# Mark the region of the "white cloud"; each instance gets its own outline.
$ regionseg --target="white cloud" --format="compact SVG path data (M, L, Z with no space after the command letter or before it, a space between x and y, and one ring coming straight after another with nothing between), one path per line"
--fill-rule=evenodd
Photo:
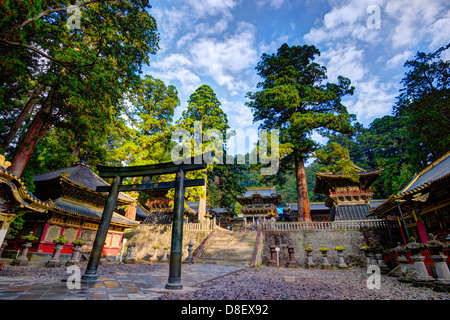
M444 46L450 42L450 34L448 31L450 24L450 10L448 10L445 15L435 21L431 26L429 30L431 37L430 50L434 51L443 46Z
M382 40L382 36L379 30L375 30L367 28L367 19L371 16L367 12L367 8L371 5L381 6L384 0L351 0L340 6L333 7L331 11L325 14L321 25L310 30L304 37L305 41L308 43L316 44L333 40L340 40L346 38L363 41L369 43L374 43Z
M327 71L328 81L332 82L336 82L339 75L349 78L352 82L352 83L360 81L366 77L369 71L364 65L364 51L361 49L357 49L356 45L351 44L349 45L341 45L336 48L331 48L324 52L317 60L318 62L327 61L325 62L321 63L327 67Z
M367 125L375 118L381 117L387 114L390 114L393 106L395 102L395 98L398 93L398 89L393 84L381 82L379 78L374 76L369 79L370 80L359 82L356 86L355 95L355 99L346 98L343 103L347 106L349 112L357 116L357 121Z
M264 6L268 4L271 7L277 9L281 8L285 5L290 3L290 1L288 0L258 0L257 2L257 6L260 7Z
M203 38L192 44L192 46L189 51L191 56L193 65L202 74L210 77L216 81L219 85L224 86L233 93L238 93L247 87L243 77L243 72L251 68L258 61L257 53L255 46L254 26L248 23L240 22L238 26L236 33L227 37L222 42L215 38Z
M391 37L392 45L394 48L404 46L413 46L417 44L426 37L430 35L430 27L438 18L442 12L448 12L444 8L445 6L444 1L433 1L432 6L428 1L416 0L400 0L395 1L390 1L386 4L385 11L390 19L394 21L395 27Z
M244 129L253 125L253 115L249 107L246 106L244 102L239 100L235 101L221 98L222 107L223 111L227 114L230 126L234 129Z
M186 57L180 54L173 54L166 56L163 60L154 62L152 65L154 71L151 73L153 76L162 80L166 83L176 84L177 89L182 93L194 92L197 87L201 85L201 81L200 77L191 71L192 66L192 62Z
M408 50L405 51L397 54L390 59L386 62L386 67L389 69L395 68L403 65L406 61L414 56L414 54L412 51Z
M193 41L200 36L204 37L214 35L221 34L227 30L230 19L224 16L222 19L216 21L212 24L208 23L200 23L195 25L193 31L188 32L179 39L176 43L178 49L182 49Z
M184 11L176 8L166 9L168 8L153 8L151 13L155 18L157 22L158 29L160 33L160 45L163 50L168 48L178 32L189 21L187 16Z
M240 3L240 1L232 0L204 0L200 1L196 0L186 0L187 4L193 9L195 13L198 17L202 17L206 15L213 16L219 14L230 14L230 10Z

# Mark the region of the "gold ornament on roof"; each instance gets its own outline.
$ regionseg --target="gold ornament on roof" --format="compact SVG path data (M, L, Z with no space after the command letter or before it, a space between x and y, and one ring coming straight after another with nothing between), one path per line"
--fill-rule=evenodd
M0 155L0 167L4 167L2 168L7 169L11 164L11 162L7 161L5 161L6 159L4 155Z

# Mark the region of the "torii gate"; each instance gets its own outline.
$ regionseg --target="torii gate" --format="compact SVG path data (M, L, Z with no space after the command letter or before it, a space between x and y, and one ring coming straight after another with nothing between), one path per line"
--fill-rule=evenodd
M111 186L98 186L96 192L109 192L108 198L106 203L96 235L87 267L82 279L89 280L98 280L97 271L107 234L120 190L121 191L158 190L167 190L175 187L172 239L168 282L165 287L167 289L182 289L181 276L183 223L185 191L186 187L202 186L206 184L204 179L199 179L185 180L185 172L207 169L207 164L204 160L204 155L200 156L184 159L177 165L172 162L149 165L125 167L118 167L97 165L100 177L105 178L114 178L113 182ZM176 174L176 181L151 183L151 177L154 175L175 174ZM143 184L121 185L122 181L124 177L143 177Z

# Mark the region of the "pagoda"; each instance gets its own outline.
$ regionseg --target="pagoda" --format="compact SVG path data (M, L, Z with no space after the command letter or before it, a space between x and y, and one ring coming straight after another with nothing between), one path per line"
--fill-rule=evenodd
M367 212L372 209L370 203L373 193L370 187L378 178L383 169L368 170L355 166L359 174L359 180L356 182L345 176L342 173L316 172L316 181L314 193L324 194L328 196L325 202L326 206L331 209L330 221L355 220L359 220L374 219L367 216Z

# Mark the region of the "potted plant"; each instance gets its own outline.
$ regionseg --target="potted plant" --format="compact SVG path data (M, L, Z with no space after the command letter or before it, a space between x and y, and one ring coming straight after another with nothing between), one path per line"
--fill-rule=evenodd
M72 242L74 245L75 246L82 246L85 242L81 239L83 238L79 237L74 241Z

